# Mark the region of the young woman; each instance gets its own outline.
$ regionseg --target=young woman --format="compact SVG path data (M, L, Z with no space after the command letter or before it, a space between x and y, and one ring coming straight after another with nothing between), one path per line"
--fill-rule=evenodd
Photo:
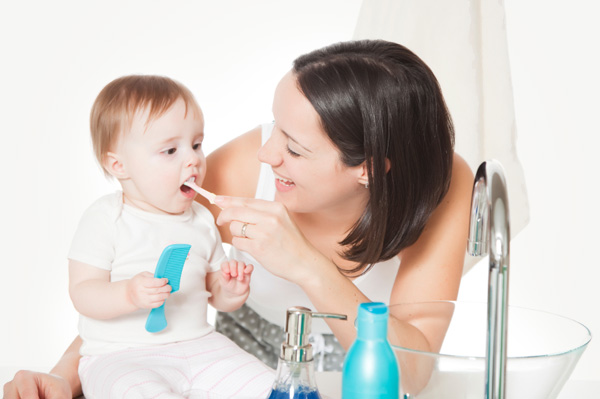
M462 272L467 236L470 198L473 176L467 165L453 150L454 138L453 127L437 82L432 72L417 56L401 45L382 41L360 41L336 44L299 57L276 89L273 104L274 123L255 129L214 152L208 159L210 173L204 185L208 189L224 196L213 209L224 241L232 243L235 257L256 265L249 298L242 310L217 316L217 329L274 368L277 361L287 306L303 305L318 311L348 314L348 321L313 321L313 329L319 336L315 337L318 367L327 370L340 370L345 351L355 338L354 321L358 303L369 301L397 303L456 298ZM443 337L438 328L397 323L395 334L413 345L433 349Z
M462 273L467 236L470 200L473 175L465 161L453 152L454 132L437 80L421 59L401 45L383 41L342 42L299 57L277 87L273 103L274 122L248 132L209 155L205 188L219 194L214 212L224 241L232 244L237 259L248 259L255 267L248 304L238 312L218 315L217 329L272 365L279 348L286 307L300 304L319 311L347 314L349 321L331 321L315 326L318 358L323 369L339 369L344 353L355 337L354 320L359 302L382 301L390 304L456 298ZM54 375L21 371L5 388L5 399L19 398L24 389L62 389L80 393L76 364L80 340L76 339L53 370ZM433 350L440 346L445 331L434 324L393 321L390 333L414 347Z

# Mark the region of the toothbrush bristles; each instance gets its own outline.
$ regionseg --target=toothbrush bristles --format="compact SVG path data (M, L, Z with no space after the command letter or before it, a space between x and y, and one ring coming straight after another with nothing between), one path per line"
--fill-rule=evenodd
M216 195L200 187L193 182L187 182L187 181L183 184L191 188L199 194L201 195L208 200L212 204L216 203L214 202Z

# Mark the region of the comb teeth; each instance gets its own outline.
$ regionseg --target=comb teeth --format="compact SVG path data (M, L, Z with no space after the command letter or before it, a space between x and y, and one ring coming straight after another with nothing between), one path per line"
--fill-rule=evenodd
M168 279L168 283L172 288L172 292L179 290L180 281L182 270L188 254L190 246L185 244L176 244L166 248L161 258L166 255L166 260L162 269L162 273L158 272L160 275L155 277L166 278Z
M181 275L184 263L187 257L188 251L187 249L174 249L171 253L167 262L165 270L164 277L167 278L174 291L179 289Z

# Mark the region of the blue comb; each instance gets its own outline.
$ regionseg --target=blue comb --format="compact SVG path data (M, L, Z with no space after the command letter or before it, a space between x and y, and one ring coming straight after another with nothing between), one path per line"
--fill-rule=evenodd
M156 278L168 278L168 284L172 287L171 294L179 290L180 286L180 280L183 267L191 246L187 244L174 244L166 247L163 251L159 259L154 276ZM165 302L160 307L154 308L150 311L145 327L148 332L154 333L162 331L167 325L164 309Z

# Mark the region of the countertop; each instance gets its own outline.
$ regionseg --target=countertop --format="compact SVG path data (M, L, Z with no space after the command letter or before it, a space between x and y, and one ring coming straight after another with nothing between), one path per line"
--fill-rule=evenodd
M589 381L575 380L568 380L557 399L596 399L600 398L600 380ZM316 375L318 388L324 399L341 399L341 373L337 372L317 372ZM4 385L7 381L11 380L18 368L14 367L0 366L0 387ZM38 368L37 370L43 370Z

